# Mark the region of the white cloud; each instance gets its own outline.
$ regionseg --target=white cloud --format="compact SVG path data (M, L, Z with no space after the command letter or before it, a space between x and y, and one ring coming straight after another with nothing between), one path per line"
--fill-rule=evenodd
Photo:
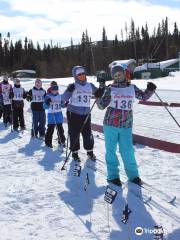
M82 32L87 28L89 33L93 40L101 39L102 31L102 27L105 26L107 33L109 39L113 39L116 32L120 36L120 30L125 27L125 22L127 22L129 26L131 18L134 19L136 26L144 25L147 21L151 31L164 17L168 16L170 23L173 28L172 24L175 20L180 26L180 21L179 17L180 13L180 9L167 7L168 6L153 5L144 1L139 1L131 0L133 1L113 0L30 0L8 0L12 10L21 12L27 16L9 17L0 15L1 26L0 31L12 32L13 31L18 32L18 37L23 37L27 36L33 40L48 41L51 39L61 42L64 44L69 44L71 36L77 43L80 40Z

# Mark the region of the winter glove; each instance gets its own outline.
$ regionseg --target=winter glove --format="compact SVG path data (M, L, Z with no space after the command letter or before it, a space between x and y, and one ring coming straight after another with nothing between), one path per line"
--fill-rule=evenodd
M103 96L105 88L98 88L95 93L94 96L97 98L99 98Z
M31 96L27 91L26 96L26 100L30 102L31 100L32 102L32 97Z
M70 84L67 89L67 91L71 92L72 93L75 89L75 84L73 83L74 84Z
M12 99L13 99L14 95L15 94L11 91L9 94L9 98Z
M157 87L154 83L150 82L148 82L147 86L147 90L151 91L155 91Z
M52 101L51 98L49 98L46 100L46 104L49 106Z
M64 105L66 108L68 106L69 102L70 101L66 101Z

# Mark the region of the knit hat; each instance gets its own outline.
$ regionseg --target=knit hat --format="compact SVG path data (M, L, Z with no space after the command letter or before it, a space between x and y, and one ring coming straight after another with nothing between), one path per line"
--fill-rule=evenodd
M57 82L55 81L53 81L49 84L52 86L58 85L57 84Z
M3 75L3 80L4 82L8 82L8 75Z
M78 74L85 73L86 74L85 68L82 66L74 66L72 69L72 74L74 78L76 78Z

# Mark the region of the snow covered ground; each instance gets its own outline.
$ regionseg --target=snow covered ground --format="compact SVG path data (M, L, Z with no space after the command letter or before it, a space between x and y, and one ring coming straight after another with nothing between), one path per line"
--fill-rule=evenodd
M149 232L157 225L163 226L166 240L180 240L180 234L180 154L174 154L139 145L134 146L140 173L144 181L152 186L140 190L131 185L124 185L122 190L118 190L118 195L113 205L108 205L104 200L104 194L106 186L106 170L104 156L104 146L103 135L95 132L95 152L98 158L96 172L86 166L86 155L82 149L80 155L83 160L81 178L73 176L74 165L69 160L66 171L60 171L66 153L61 153L58 148L55 133L53 150L46 148L41 140L30 138L31 115L28 101L25 105L25 116L27 129L23 134L11 132L10 128L5 130L1 120L0 125L0 227L0 240L57 240L76 239L121 240L151 240L155 237ZM162 107L152 107L135 104L134 115L134 132L147 136L156 136L164 140L179 143L179 130ZM180 82L180 75L176 72L176 76L163 79L153 80L162 91L157 92L167 101L179 102ZM121 221L122 211L127 202L132 211L128 222L125 226ZM95 108L92 117L93 122L101 124L104 112ZM74 80L71 78L57 79L60 85L65 85ZM86 192L83 189L87 172L91 181ZM136 80L137 87L145 88L147 80ZM140 236L135 234L135 227L142 227L145 233ZM33 81L21 83L27 89L32 88ZM170 109L180 122L179 109ZM121 178L125 183L126 179L121 162ZM176 202L172 205L167 203L176 195ZM48 88L50 80L44 79L44 87ZM145 204L140 198L146 200L152 196L152 200ZM68 126L64 123L66 133Z

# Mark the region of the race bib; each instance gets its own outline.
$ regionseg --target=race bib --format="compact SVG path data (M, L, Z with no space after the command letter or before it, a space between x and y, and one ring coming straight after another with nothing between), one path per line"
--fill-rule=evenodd
M2 94L3 96L3 103L4 105L8 105L11 104L11 99L9 97L9 92L8 94L4 93Z
M23 100L23 91L24 93L23 88L15 88L14 86L13 91L14 95L13 100L19 100L17 101Z
M72 95L70 102L70 104L74 106L85 107L90 107L90 103L92 95L92 88L90 84L88 83L84 86L80 86L82 85L77 84L75 89Z
M32 93L32 102L44 102L44 97L45 91L43 90L34 90L33 88Z
M126 110L132 110L133 107L133 103L135 98L135 92L134 87L132 84L131 86L124 88L118 88L112 87L111 90L111 98L110 107L117 109Z
M52 113L61 112L61 103L55 102L51 104L49 109L49 113Z
M10 89L10 84L3 84L1 85L2 91L2 93L6 93L5 94L9 93Z
M51 101L52 101L48 110L48 113L52 113L61 112L61 96L59 95L55 96L53 96L51 97Z

